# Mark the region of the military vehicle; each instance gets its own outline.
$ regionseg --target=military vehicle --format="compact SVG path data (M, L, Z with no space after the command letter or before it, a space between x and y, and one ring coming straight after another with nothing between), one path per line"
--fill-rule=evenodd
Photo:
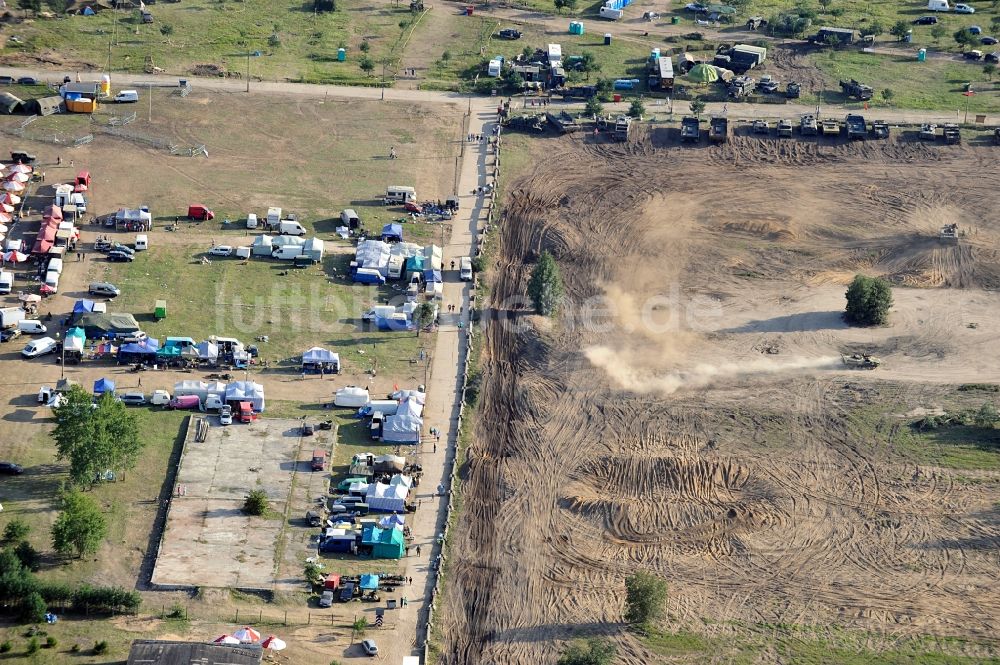
M793 129L791 120L787 119L782 119L778 121L776 131L778 137L791 138Z
M804 114L800 120L800 133L804 136L816 136L818 133L818 127L816 117L811 114Z
M937 125L933 123L925 123L920 126L919 138L922 140L927 140L932 141L936 140L937 134Z
M851 368L860 369L875 369L881 365L881 360L868 354L861 354L855 353L850 355L842 355L842 359L845 365Z
M762 134L767 135L769 132L769 126L766 120L759 119L753 121L752 126L752 132L755 134Z
M722 143L727 141L729 137L729 126L728 119L724 117L714 117L710 119L709 137L709 141L713 143Z
M957 244L959 239L958 232L958 225L954 223L942 226L939 233L939 238L940 242L950 244Z
M698 142L700 139L700 125L698 117L683 117L681 123L680 134L682 142Z
M845 95L850 98L855 98L861 101L867 101L872 99L873 93L873 89L869 86L863 84L853 79L848 81L842 80L839 83Z
M849 140L865 140L867 137L867 125L863 116L856 114L848 114L845 119L845 123L846 133Z
M786 97L790 99L799 98L801 91L801 87L799 83L793 82L788 82L786 89Z
M824 119L821 123L821 134L824 136L836 136L840 134L840 123L834 119Z
M872 133L876 139L887 139L889 136L889 126L884 120L875 120L872 124Z
M957 144L961 142L961 137L959 128L957 124L948 123L943 125L942 132L943 138L946 144Z

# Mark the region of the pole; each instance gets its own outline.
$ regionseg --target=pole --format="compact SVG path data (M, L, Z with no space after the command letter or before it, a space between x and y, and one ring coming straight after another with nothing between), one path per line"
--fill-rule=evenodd
M970 90L966 95L967 102L965 112L964 124L968 124L968 118L969 108L972 95Z
M381 100L384 101L385 85L385 80L386 62L384 59L382 62L382 69L381 92Z
M152 106L152 83L150 83L147 90L147 94L149 99L148 116L148 121L151 122Z
M251 52L248 47L247 58L246 85L246 92L249 93L250 91L250 64Z

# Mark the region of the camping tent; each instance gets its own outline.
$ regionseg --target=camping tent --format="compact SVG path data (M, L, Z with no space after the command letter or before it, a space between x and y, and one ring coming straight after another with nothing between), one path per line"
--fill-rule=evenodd
M363 590L378 590L380 580L378 575L374 574L364 574L360 576L359 587Z
M116 385L114 381L106 378L101 378L95 382L93 391L95 395L101 395L106 392L114 394Z
M140 342L124 344L118 350L117 358L119 362L142 362L154 360L160 347L159 341L153 338L148 338Z
M388 558L397 559L402 558L405 550L404 536L400 529L382 529L372 524L364 528L362 539L362 545L372 546L373 556L377 558Z
M265 411L264 389L261 385L251 381L235 381L228 384L225 393L225 402L237 402L246 401L250 402L254 411L259 413Z
M367 486L366 502L372 512L405 512L405 502L409 490L405 485L397 484L372 483Z
M140 330L137 322L131 314L119 314L86 312L79 315L76 320L76 325L83 328L88 339L97 339L114 335L136 332Z
M359 268L369 268L378 270L383 276L387 275L389 259L391 254L389 245L379 240L365 240L358 243L355 256L355 261Z
M405 517L394 512L393 514L384 516L377 521L380 528L389 528L398 527L402 528L405 522Z
M381 233L381 240L384 242L402 242L403 238L403 228L401 224L397 223L389 223L384 226Z
M273 250L273 240L272 236L266 235L257 235L251 245L251 253L256 256L266 256L270 257Z
M706 84L714 82L719 78L718 73L714 67L707 64L702 63L694 66L687 74L687 78L693 82Z
M195 395L203 402L207 396L207 383L195 380L183 380L174 384L174 397L191 395Z
M197 345L197 349L198 357L203 360L213 361L217 360L219 353L217 344L209 341L203 341Z
M313 347L302 354L302 365L303 371L312 371L339 372L340 368L339 354L330 351L319 347Z
M76 301L72 310L74 315L89 312L93 312L95 303L93 300L82 299Z
M398 414L387 417L383 429L383 441L387 443L414 444L419 443L422 423L421 419L408 414Z

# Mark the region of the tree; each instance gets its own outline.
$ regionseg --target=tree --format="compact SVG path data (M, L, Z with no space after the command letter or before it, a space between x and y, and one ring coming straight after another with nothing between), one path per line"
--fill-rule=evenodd
M646 572L638 572L626 578L626 600L625 621L634 625L641 625L655 622L664 615L667 596L667 585L666 581Z
M890 34L896 37L900 41L902 41L908 33L910 29L909 24L903 20L898 20L890 29Z
M254 489L248 493L244 500L243 510L246 514L254 516L261 516L266 514L269 509L269 503L267 493L261 489Z
M375 67L374 63L371 58L367 56L363 56L359 61L359 68L368 76L370 76Z
M417 336L419 337L421 329L431 325L434 321L436 313L434 305L428 302L423 302L414 312L414 319L417 329Z
M107 533L107 524L102 507L92 498L81 493L77 490L71 490L62 495L62 510L52 527L52 537L54 549L61 554L76 553L78 558L95 552Z
M370 50L370 46L369 41L365 40L361 42L359 47L361 51L362 52L367 54Z
M996 408L991 402L984 402L976 413L973 420L976 427L988 429L993 429L1000 417Z
M894 97L894 91L889 88L884 88L880 94L883 100L887 105L891 103L891 101Z
M554 4L557 12L561 14L563 9L575 10L577 5L577 0L554 0Z
M140 440L137 417L110 393L104 393L94 408L90 395L79 386L74 386L66 395L63 404L54 410L57 423L53 435L56 441L57 458L70 460L70 477L74 484L88 489L108 470L118 471L133 468L145 444Z
M363 616L356 619L352 624L352 630L359 635L363 636L367 629L368 625L368 621L366 617Z
M967 29L963 28L958 30L953 34L953 38L957 45L961 47L965 46L975 39L970 33L969 33Z
M881 278L856 275L846 292L847 305L845 312L845 319L850 323L860 325L882 325L887 322L889 310L893 303L891 288L889 282Z
M614 660L616 649L614 644L604 639L596 638L591 638L585 641L580 641L570 644L562 654L557 665L610 665Z
M939 44L941 39L946 35L947 31L943 24L939 23L933 25L930 31L931 36L936 44Z
M33 572L37 572L40 566L41 558L40 554L28 541L22 541L12 550L25 568Z
M555 260L549 252L543 251L534 269L528 285L528 294L535 308L536 313L547 316L551 315L556 311L563 293L563 286L558 266Z
M832 4L832 0L819 0L819 4L823 7L824 11L828 11L831 4Z
M873 37L877 37L885 33L885 27L881 22L877 21L873 21L865 31L868 34L872 35Z
M706 106L705 102L700 99L695 99L690 102L689 106L691 113L698 117L705 111Z
M60 14L65 14L68 8L69 8L70 0L46 0L46 4L53 13Z
M990 82L997 71L997 66L993 63L989 63L984 65L982 71L987 77Z
M173 26L170 24L162 24L159 29L162 36L168 37L173 34L174 30Z
M43 597L37 592L32 592L25 597L20 604L19 612L22 623L27 623L38 624L45 621L45 616L48 611L47 605Z
M990 18L991 28L992 32L996 32L1000 31L1000 15L996 15Z
M595 83L595 87L597 94L598 100L602 102L606 102L610 101L613 88L613 82L611 79L599 78Z
M589 52L583 54L578 62L578 66L580 71L585 73L586 80L589 80L589 76L593 71L595 73L601 71L601 65L596 60L593 54Z
M645 108L641 98L635 98L631 100L628 115L634 118L640 118L645 115Z
M304 576L311 585L317 585L321 583L323 579L321 568L314 562L307 562L304 568Z
M20 542L24 540L30 532L30 528L28 524L20 518L13 518L5 527L3 533L3 541L11 544Z
M586 102L584 110L587 116L600 116L603 112L603 105L597 96L591 96Z
M18 6L26 12L31 11L36 13L41 11L42 5L41 0L18 0Z

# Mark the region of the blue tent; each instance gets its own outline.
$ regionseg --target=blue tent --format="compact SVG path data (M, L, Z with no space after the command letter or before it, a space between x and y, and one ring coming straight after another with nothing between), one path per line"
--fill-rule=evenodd
M144 359L155 355L160 347L159 341L153 338L148 338L141 342L124 344L119 348L118 355L118 360L135 359Z
M116 385L115 382L105 378L101 378L94 383L94 389L93 391L95 395L101 395L107 392L114 393Z
M359 586L363 590L378 590L380 579L378 575L372 574L364 574L360 576Z
M438 270L426 269L423 273L424 281L427 283L443 283L442 273Z
M84 299L76 301L73 308L73 314L78 314L90 312L93 312L95 304L95 301Z
M384 242L401 242L403 239L403 228L401 224L397 223L391 223L385 225L382 230L381 239Z

